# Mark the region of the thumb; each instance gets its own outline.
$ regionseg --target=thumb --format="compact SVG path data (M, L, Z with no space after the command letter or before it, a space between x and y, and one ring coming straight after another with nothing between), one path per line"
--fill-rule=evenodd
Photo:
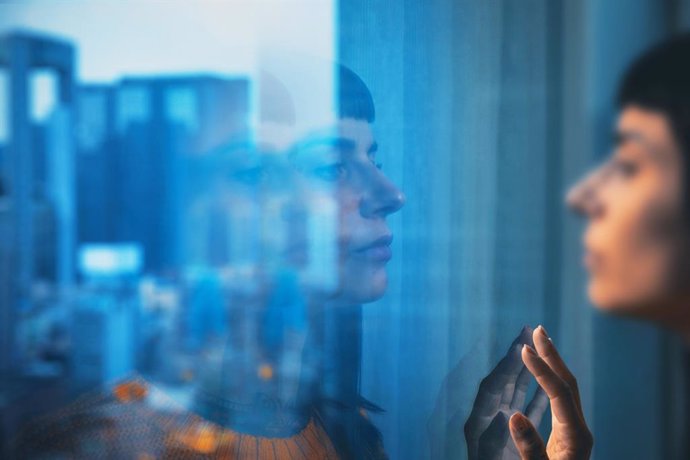
M510 417L509 426L510 432L522 460L549 460L545 450L544 444L539 434L528 418L518 411Z

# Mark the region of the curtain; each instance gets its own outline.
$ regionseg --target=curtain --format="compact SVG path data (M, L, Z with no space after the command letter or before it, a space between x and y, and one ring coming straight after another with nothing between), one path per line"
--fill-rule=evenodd
M684 458L681 451L682 417L671 401L681 396L678 373L679 347L674 341L646 326L603 317L588 305L584 291L585 277L580 265L582 223L565 211L562 202L569 185L606 154L614 115L613 97L618 78L629 61L641 50L687 23L687 2L530 0L526 1L471 0L400 1L395 6L376 0L341 0L338 9L339 59L360 74L373 91L377 112L376 130L384 169L401 187L409 200L401 212L389 219L396 235L389 291L382 301L364 307L363 394L387 410L376 418L391 458L424 458L430 455L427 425L444 379L452 370L453 400L441 402L443 419L469 412L479 382L500 358L523 325L545 324L579 381L588 422L596 437L594 458ZM462 439L462 422L442 436ZM464 446L457 445L457 458L464 458Z

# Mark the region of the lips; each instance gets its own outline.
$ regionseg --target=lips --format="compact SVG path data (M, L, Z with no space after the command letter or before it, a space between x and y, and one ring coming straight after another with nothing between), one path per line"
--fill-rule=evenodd
M598 269L601 265L602 261L602 257L600 252L594 249L595 245L592 241L593 240L592 236L588 230L583 237L583 249L584 247L583 264L586 269L592 272Z
M600 253L589 248L585 246L585 251L583 257L583 266L591 272L595 271L601 267L602 257Z
M368 260L376 262L386 262L392 258L392 251L390 247L392 241L392 235L386 234L374 240L359 247L352 252L356 255L363 257Z
M591 271L595 268L596 264L596 257L591 252L587 251L585 251L583 258L583 264L587 269Z

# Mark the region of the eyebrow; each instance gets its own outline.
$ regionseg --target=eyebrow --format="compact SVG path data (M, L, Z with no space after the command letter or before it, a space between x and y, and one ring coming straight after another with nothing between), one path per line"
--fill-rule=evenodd
M659 150L641 133L636 131L619 131L614 132L615 145L619 146L627 142L633 142L639 145L645 149L645 150L654 155L658 155Z
M300 151L306 150L314 147L327 146L333 147L344 152L351 152L356 149L356 145L354 141L345 138L335 137L324 137L312 139L298 145L297 150Z
M357 147L356 142L350 139L339 137L320 137L322 138L317 138L306 141L298 145L295 151L298 154L315 147L329 146L335 148L343 153L354 153ZM378 142L373 142L367 151L367 155L371 156L377 152L379 148Z

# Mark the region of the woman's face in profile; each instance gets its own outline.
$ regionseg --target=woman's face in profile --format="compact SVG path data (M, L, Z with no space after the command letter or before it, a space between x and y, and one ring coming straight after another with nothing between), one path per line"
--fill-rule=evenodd
M392 255L390 246L393 235L386 221L389 215L396 212L403 206L405 198L402 193L386 176L376 158L378 148L370 124L364 120L341 119L338 126L339 135L346 141L347 148L341 151L342 173L336 193L339 209L339 232L341 295L346 301L359 303L370 302L379 298L384 294L388 282L386 266Z
M392 256L391 245L393 236L386 217L402 208L405 198L401 191L386 177L376 159L378 146L369 121L351 118L340 118L334 125L297 137L297 141L279 142L272 136L257 137L259 154L252 156L242 151L234 152L217 172L221 185L214 189L214 199L225 213L232 235L250 245L247 260L252 261L252 249L258 252L267 266L285 266L303 272L305 293L323 300L330 299L341 304L360 304L376 300L384 294L388 283L386 266ZM234 247L223 259L236 262L242 248Z
M386 266L392 255L390 246L393 236L386 220L389 215L398 211L404 204L404 195L385 175L376 160L378 146L375 140L371 126L367 121L351 118L342 118L327 134L316 136L307 143L308 147L301 149L298 160L298 168L307 179L307 188L320 189L325 186L331 191L337 210L337 232L338 261L337 286L331 295L338 303L357 304L374 301L384 294L388 284Z
M601 309L653 319L668 318L670 313L664 309L673 307L686 294L687 276L682 266L689 235L684 213L683 192L683 159L671 131L669 122L663 114L630 105L621 111L616 131L617 145L610 159L573 187L568 196L569 205L585 216L588 223L583 239L585 251L584 262L589 274L588 294L592 302Z

